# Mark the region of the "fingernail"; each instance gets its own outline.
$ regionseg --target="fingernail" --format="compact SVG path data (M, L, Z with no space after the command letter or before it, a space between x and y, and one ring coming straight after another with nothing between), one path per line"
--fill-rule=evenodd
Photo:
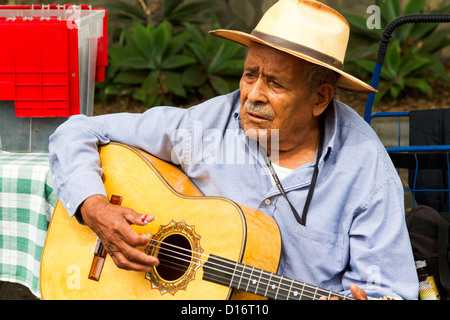
M148 233L143 233L142 235L148 239L146 240L150 241L152 238L152 234L147 232Z
M156 219L156 217L152 215L148 215L146 214L141 216L141 222L143 226L144 226L148 224Z

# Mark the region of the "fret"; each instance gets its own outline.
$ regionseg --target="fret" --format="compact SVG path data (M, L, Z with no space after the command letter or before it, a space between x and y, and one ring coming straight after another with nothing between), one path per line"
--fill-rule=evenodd
M245 290L247 292L253 292L253 290L249 290L250 283L251 284L256 285L256 280L252 278L254 269L254 267L250 267L248 268L252 268L248 277L247 286Z
M270 273L270 275L269 279L267 283L266 289L264 295L266 297L267 297L267 293L269 289L270 285L270 282L272 277L272 273Z
M259 294L258 291L259 286L261 281L261 277L263 272L262 270L257 270L255 271L259 271L259 276L257 281L256 279L257 284L256 282L256 287L254 293L258 295Z
M267 284L266 292L265 296L276 300L283 280L284 278L281 276L274 274L270 274L269 280ZM271 279L274 278L274 280Z
M301 300L306 298L303 295L305 284L299 282L293 279L292 279L290 287L289 292L287 299L290 300ZM295 284L296 286L293 285Z
M269 286L270 280L272 274L268 272L261 270L259 270L260 275L259 273L258 283L254 293L258 295L265 296Z
M323 296L328 298L333 297L337 297L342 300L354 300L352 297L341 295L328 290L322 289L316 286L312 286L301 282L259 269L249 266L234 262L230 260L211 255L203 266L203 279L209 281L262 296L274 299L301 300L315 300Z
M301 285L301 290L298 295L298 300L313 300L311 296L305 295L305 286L307 286L303 283L299 284Z
M241 282L243 278L243 274L245 267L244 265L239 265L241 264L236 263L234 269L232 277L230 282L230 286L241 290Z
M277 293L276 291L274 299L277 300L278 296L278 292L280 292L281 282L283 282L283 277L280 277L280 281L278 282Z
M293 279L291 279L291 284L290 282L289 290L287 296L287 298L285 299L289 300L290 300L290 299L292 292L292 287L294 283L295 280Z
M317 296L317 291L318 287L315 287L315 290L313 296L313 300L319 299Z

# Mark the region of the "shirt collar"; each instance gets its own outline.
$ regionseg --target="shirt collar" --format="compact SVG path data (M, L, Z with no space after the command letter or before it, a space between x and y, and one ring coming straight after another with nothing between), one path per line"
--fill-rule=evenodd
M336 106L336 102L334 98L333 98L330 103L325 112L325 118L324 143L321 162L330 155L334 147L335 143L337 128Z

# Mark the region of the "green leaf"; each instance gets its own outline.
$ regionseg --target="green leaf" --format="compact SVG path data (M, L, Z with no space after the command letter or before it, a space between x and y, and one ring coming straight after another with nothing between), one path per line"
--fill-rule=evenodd
M400 50L400 42L397 40L392 43L386 55L384 66L388 72L389 75L393 78L397 77L397 72L399 65L401 57Z
M159 86L158 81L159 73L156 71L154 71L150 73L142 84L141 89L142 87L143 92L147 94L154 94L159 93Z
M403 15L410 14L419 13L423 12L423 10L426 0L410 0L407 4L404 10ZM401 39L401 41L407 41L408 38L411 34L415 26L415 24L406 24L399 28L397 32L399 33L399 39Z
M117 87L114 85L109 85L105 87L104 92L105 95L117 95L118 93Z
M220 73L223 75L233 76L237 77L241 77L243 72L245 60L243 59L232 59L223 63L223 69Z
M157 66L161 64L163 60L163 56L165 51L169 45L171 39L173 34L173 29L169 22L165 21L164 21L156 28L154 36L154 46L155 44L154 58L156 62Z
M423 9L426 2L426 0L410 0L407 4L405 8L403 13L404 15L408 14L419 13L423 12Z
M430 60L429 64L429 68L436 76L441 78L447 81L449 81L449 77L447 73L447 71L443 63L433 55L426 55L426 57Z
M141 24L135 21L133 23L134 25L134 29L135 43L139 49L142 55L148 59L148 61L152 61L152 57L153 53L154 43L150 33L148 29Z
M438 24L432 23L417 23L419 24L414 24L414 26L411 32L413 39L417 40L421 40L426 38L436 30L438 26Z
M425 80L417 78L408 78L410 79L405 79L405 86L417 89L425 93L429 96L432 96L432 89L431 87Z
M140 55L140 52L137 52L132 49L133 48L127 47L128 48L121 47L116 45L109 48L108 49L108 53L111 58L114 58L118 60L121 60L131 56L136 56Z
M390 94L393 99L396 99L401 92L404 88L405 85L404 80L405 79L397 79L397 81L393 83L390 87Z
M185 31L173 37L169 44L167 49L166 52L166 56L169 56L174 55L180 52L189 42L191 38L191 34L187 31Z
M242 47L232 42L223 42L217 51L215 55L208 68L208 74L213 75L211 74L216 74L222 71L226 68L225 62L236 56Z
M434 53L439 51L448 46L450 46L450 29L449 27L445 27L445 28L438 30L429 36L424 39L423 38L423 43L421 43L421 51L427 53Z
M147 94L145 97L144 102L144 106L148 108L150 108L156 106L160 106L162 103L162 96L158 94Z
M388 22L389 22L401 15L400 10L400 4L398 0L378 0L377 3L381 10L381 13L386 20Z
M407 62L399 71L399 75L405 77L410 76L415 72L425 67L425 69L430 62L430 59L426 58L417 58L419 59L414 59Z
M206 47L205 36L198 27L190 23L185 23L184 25L189 33L191 34L192 43L196 43L197 45L202 46L206 51Z
M98 3L99 7L104 8L108 11L108 17L113 13L117 13L135 20L145 21L146 17L145 13L138 7L125 2L115 0L117 1L102 1Z
M376 93L373 105L374 105L374 107L378 105L379 103L386 95L389 91L387 87L385 86L381 86L379 89L378 93Z
M122 60L118 61L116 65L122 67L140 70L151 69L153 69L151 65L148 61L141 57L129 57Z
M218 76L213 75L209 77L211 85L218 94L223 95L229 93L230 90L228 85L226 81L220 77Z
M364 70L370 73L373 73L375 65L375 61L370 60L360 59L361 60L356 60L353 62Z
M196 60L190 57L183 55L176 55L169 57L163 61L161 65L161 69L166 69L164 70L170 69L174 69L182 67L196 62Z
M371 30L370 31L367 27L367 17L363 16L360 16L353 13L348 12L344 12L341 14L345 17L349 24L352 35L355 34L359 34L378 42L382 33L382 30L375 29Z
M183 1L184 0L166 0L164 1L163 2L163 13L165 17L175 10Z
M186 96L186 92L181 81L179 73L171 72L167 71L163 73L162 79L162 83L165 89L169 92L178 96L185 98Z
M188 3L179 7L175 10L173 12L173 16L180 17L184 17L188 18L200 12L210 9L216 5L213 1L196 1L198 2L194 2Z
M184 71L181 77L181 79L182 83L186 86L193 87L198 87L202 85L205 82L206 78L198 69L194 67L190 67Z
M189 48L190 48L198 59L203 68L207 69L208 58L207 53L204 47L197 43L188 43Z
M128 84L134 85L139 84L140 84L145 80L145 76L144 74L130 71L122 71L117 74L117 76L113 79L113 83Z

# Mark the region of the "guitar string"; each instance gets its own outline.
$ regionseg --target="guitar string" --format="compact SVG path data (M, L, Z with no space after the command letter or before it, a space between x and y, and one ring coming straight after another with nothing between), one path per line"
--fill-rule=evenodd
M291 291L296 289L294 285L291 285L289 290L280 287L279 290L286 291L289 292L285 293L278 291L275 297L283 299L287 299L291 297L296 297L300 300L304 297L306 298L317 299L317 296L326 296L331 297L331 295L347 299L348 297L342 295L336 294L330 291L326 291L327 294L319 294L322 289L318 288L314 293L311 291L303 290L303 288L296 288L304 291L296 294L294 290L291 294ZM181 265L169 260L161 259L159 260L165 262L174 266L166 266L169 268L180 271L187 271L183 268L178 268L182 266ZM210 278L220 283L230 283L229 278L225 277L215 274ZM250 281L246 290L253 289L252 292L257 293L257 289L260 285L250 284ZM280 280L290 281L292 282L293 280L279 276ZM271 292L276 289L272 288ZM263 283L260 280L259 283ZM267 284L271 284L268 281ZM268 288L265 293L266 295Z
M340 297L345 299L349 299L349 297L344 295L327 290L323 289L319 287L310 285L303 283L301 285L297 284L296 286L292 285L284 285L281 281L296 281L291 279L281 276L273 274L275 277L279 278L280 282L280 289L286 291L298 290L302 290L302 292L311 293L315 295L318 293L326 294L335 296ZM222 265L210 261L210 263L221 267L221 269L210 268L215 271L220 271L226 274L227 273L233 276L235 271L232 267L226 267ZM167 246L169 246L191 253L196 253L202 256L208 257L207 255L190 250L185 248L179 247L175 245L156 240L152 240L155 242L158 242ZM165 248L165 250L173 252L178 254L183 255L189 258L189 260L185 260L181 258L173 257L177 259L186 262L191 262L191 255L182 254L179 252L175 251ZM242 276L245 274L249 275L251 274L245 271L246 266L243 264L241 277L245 280L251 280L251 278L246 278ZM224 272L224 267L233 271L234 272ZM207 260L196 258L198 260L206 262ZM289 289L282 288L283 284L285 287L289 287ZM153 247L157 247L156 245L152 245ZM266 283L270 285L270 281ZM259 283L267 284L263 282ZM304 289L310 289L310 291ZM230 263L235 263L234 261ZM228 278L222 277L224 279ZM263 272L263 270L260 271Z
M305 293L314 294L308 298L313 298L319 293L331 295L344 298L348 298L347 296L332 292L328 290L322 289L316 286L309 285L303 282L300 288L298 283L297 286L294 282L292 285L289 285L282 283L283 280L288 281L296 281L274 274L275 278L279 278L279 290L289 291L285 296L289 298L289 292L293 291L301 290L303 296L306 296ZM167 256L186 262L191 263L192 259L196 259L205 262L208 261L200 258L195 258L190 255L181 253L180 252L164 248L164 250L188 257L190 259L184 259L179 257L175 257L165 254ZM218 271L234 276L235 270L231 267L224 266L214 262L210 261L210 264L216 265L221 267L221 269L217 268L211 268L211 270ZM184 251L197 254L201 256L209 257L207 255L200 253L178 246L153 239L152 241ZM247 268L243 265L242 271L241 278L245 280L251 280L251 277L245 278L244 275L252 275L244 270ZM270 285L270 281L266 282L258 282L264 285ZM223 269L229 269L233 271L233 272L224 271ZM157 247L159 246L151 244L148 246ZM224 276L220 278L227 279ZM289 288L283 288L283 286L287 287ZM176 264L173 261L172 264ZM182 267L181 263L179 266Z

